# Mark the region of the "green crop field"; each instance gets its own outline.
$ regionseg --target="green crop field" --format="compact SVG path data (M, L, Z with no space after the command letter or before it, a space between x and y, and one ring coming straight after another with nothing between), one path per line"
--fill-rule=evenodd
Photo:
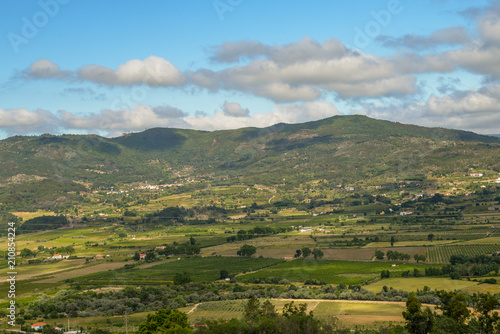
M394 267L389 262L373 262L351 261L323 260L307 260L300 259L292 261L286 262L275 266L263 269L256 273L241 275L242 280L263 279L270 277L285 279L292 282L303 282L309 279L314 279L326 282L332 284L360 284L373 279L379 277L382 270L390 270L391 272L400 272L417 268L422 270L429 265L422 264L398 264Z
M495 252L500 251L500 245L490 244L483 244L479 245L451 245L447 246L427 247L426 251L427 257L427 262L438 263L448 263L451 255L456 255L461 254L469 256L473 256L483 254L491 254Z
M186 259L175 260L145 268L120 269L83 276L75 280L82 284L112 285L117 284L136 284L139 282L143 284L155 284L168 282L172 282L176 273L187 272L195 282L208 281L213 281L219 279L221 270L227 270L230 275L245 272L252 271L278 264L283 260L263 258L229 257L194 257Z

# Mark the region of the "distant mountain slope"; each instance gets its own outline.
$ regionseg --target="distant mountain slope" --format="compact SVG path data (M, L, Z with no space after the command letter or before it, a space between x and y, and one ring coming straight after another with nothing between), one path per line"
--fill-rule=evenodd
M231 182L261 183L266 184L281 183L285 179L292 184L315 179L327 179L341 183L385 177L400 178L420 178L426 175L457 171L466 173L470 168L500 171L500 138L480 135L470 132L436 128L429 128L372 119L365 116L336 116L327 119L299 124L279 124L265 128L249 128L213 132L189 130L156 128L111 139L94 135L34 136L29 137L17 136L0 141L0 185L7 189L27 183L39 182L43 179L96 186L136 181L156 182L174 180L180 177L214 178Z

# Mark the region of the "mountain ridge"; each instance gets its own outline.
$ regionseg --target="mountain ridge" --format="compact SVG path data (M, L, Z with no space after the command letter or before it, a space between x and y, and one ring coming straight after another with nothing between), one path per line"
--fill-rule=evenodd
M271 184L282 182L283 178L294 184L317 179L329 179L341 183L349 183L374 180L378 178L417 178L454 172L468 173L469 168L500 171L500 139L467 131L425 127L374 119L361 115L342 115L315 121L293 124L282 123L262 128L250 127L231 130L204 131L169 128L154 128L113 138L107 138L96 135L68 135L14 136L0 141L0 183L9 188L13 184L10 180L18 175L27 175L26 182L36 182L41 178L58 181L77 182L95 187L134 182L171 182L186 177L225 180L229 182Z

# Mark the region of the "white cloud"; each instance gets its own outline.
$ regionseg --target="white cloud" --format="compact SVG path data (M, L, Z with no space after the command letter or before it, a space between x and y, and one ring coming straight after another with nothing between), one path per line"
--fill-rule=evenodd
M124 85L139 85L143 84L151 86L161 86L163 87L183 85L186 81L186 76L176 67L167 60L160 57L151 56L143 60L134 59L122 64L115 70L99 65L88 65L81 68L74 73L69 71L62 71L59 66L47 59L41 59L31 64L29 68L23 72L26 79L66 79L73 78L76 80L87 81L111 86Z
M71 77L71 72L67 71L62 71L58 65L47 59L39 59L31 64L28 69L23 72L23 77L27 79L63 79Z
M223 112L226 116L239 117L246 117L249 115L249 111L247 108L243 108L239 103L235 102L231 102L225 101L223 107Z
M153 107L144 105L137 104L132 108L125 108L117 110L101 110L99 113L85 116L79 116L66 111L59 111L61 124L67 129L83 129L92 131L96 129L103 131L109 135L118 135L124 132L133 131L142 131L148 128L157 127L186 127L186 123L181 119L185 114L180 110L176 108L168 106Z
M308 101L319 99L326 92L333 92L345 98L355 98L404 95L415 93L416 89L415 79L410 77L405 71L401 71L398 64L392 59L374 56L357 51L349 50L339 40L330 40L320 43L309 38L305 38L300 41L283 46L267 47L264 58L258 58L245 65L234 66L218 71L213 71L209 69L201 69L191 74L191 83L215 91L220 89L247 92L279 102ZM246 43L245 54L251 53L248 49L252 44ZM230 54L237 58L242 55ZM262 45L255 44L260 50ZM259 54L257 49L254 54ZM227 48L226 44L221 47Z
M385 119L405 123L409 123L432 127L441 127L459 129L463 129L485 134L500 134L500 85L490 85L477 90L454 91L454 93L441 96L432 96L424 103L416 101L401 104L391 105L387 105L375 104L365 105L364 109L356 111L356 113L364 114L371 117Z
M26 109L14 109L6 110L0 109L0 127L4 128L8 133L39 134L44 132L59 133L81 132L96 133L107 136L120 136L123 132L142 131L148 128L159 127L181 128L201 130L215 130L234 129L244 127L265 127L280 123L298 123L322 119L340 114L334 105L323 101L318 101L284 105L276 105L271 112L250 114L249 110L242 107L239 103L225 101L222 109L211 115L201 112L194 115L188 115L180 109L166 105L154 107L138 104L131 108L124 108L116 110L102 110L98 113L86 115L78 115L61 109L55 114L42 110L30 111Z
M223 111L217 112L210 116L189 116L184 118L184 121L189 124L191 128L201 130L209 130L232 129L246 127L265 127L280 123L298 123L322 119L340 114L334 105L324 101L317 101L313 102L308 102L284 105L278 105L274 106L274 111L267 113L255 113L246 117L234 117L226 115Z
M492 45L500 46L500 3L498 2L492 4L484 15L478 19L478 27L482 38L486 45Z
M0 108L0 128L4 129L9 135L18 134L25 134L36 133L40 134L45 132L52 131L58 127L58 120L53 114L47 111L39 109L31 111L24 108L14 109L5 109Z
M128 85L145 84L151 86L178 86L184 84L186 80L185 75L181 73L179 69L163 58L151 56L143 60L134 59L128 61L124 64L118 66L117 70L112 70L102 66L92 65L81 68L78 72L78 76L81 80L85 80L110 85Z

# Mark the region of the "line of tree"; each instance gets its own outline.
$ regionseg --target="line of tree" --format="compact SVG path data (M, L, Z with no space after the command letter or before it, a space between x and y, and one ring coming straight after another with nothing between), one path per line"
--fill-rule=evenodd
M291 231L291 228L287 227L256 227L249 230L241 230L237 231L236 235L231 236L227 237L227 242L231 242L247 240L271 235L283 233Z
M65 226L69 224L67 217L62 215L57 216L45 216L37 217L30 219L26 221L20 226L19 225L18 231L23 232L30 232L48 230L56 229Z
M406 260L406 261L410 260L411 256L408 254L390 250L388 251L387 251L386 255L389 260Z
M324 256L324 252L319 248L315 248L312 250L308 247L304 247L300 249L297 249L295 254L294 255L295 258L299 258L301 257L306 258L310 256L311 254L313 255L315 259L320 259Z

